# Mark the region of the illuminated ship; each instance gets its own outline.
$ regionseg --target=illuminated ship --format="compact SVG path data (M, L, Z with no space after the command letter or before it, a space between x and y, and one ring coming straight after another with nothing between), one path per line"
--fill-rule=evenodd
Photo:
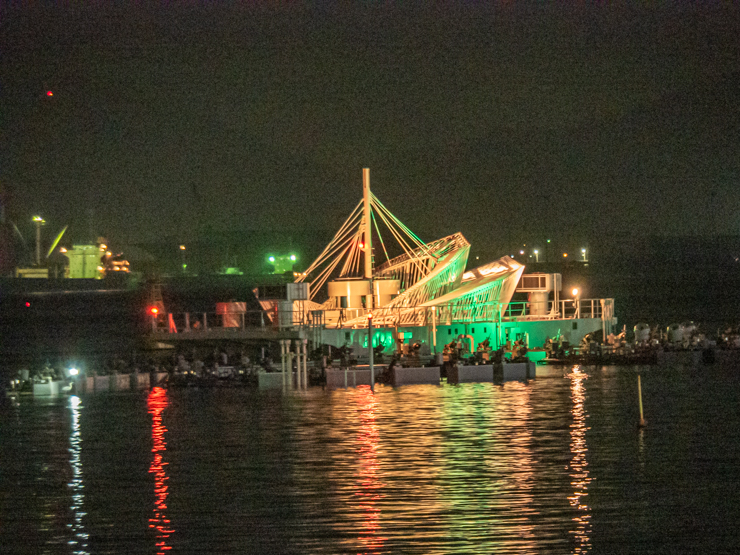
M470 244L460 232L426 244L388 210L370 190L369 169L363 171L363 197L320 256L300 275L280 309L282 324L303 325L318 331L321 343L352 346L360 354L367 349L368 320L372 317L374 346L396 347L413 342L426 346L432 354L441 351L442 345L462 339L472 352L483 341L494 349L509 342L524 340L531 346L541 347L548 337L562 336L576 345L585 335L600 332L605 338L616 324L613 299L560 299L561 274L524 274L525 266L508 256L466 271ZM382 236L381 223L404 253L391 259ZM515 292L526 293L527 302L511 302ZM374 265L374 252L382 251L386 262Z

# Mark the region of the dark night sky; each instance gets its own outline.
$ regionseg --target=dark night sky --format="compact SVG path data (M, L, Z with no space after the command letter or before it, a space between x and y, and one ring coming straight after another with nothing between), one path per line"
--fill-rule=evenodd
M323 8L269 3L264 7L188 3L183 7L127 3L81 8L58 3L31 7L26 2L0 8L0 186L12 191L11 215L23 223L39 212L56 230L69 223L78 236L86 231L91 214L96 232L131 243L168 237L183 241L214 233L256 229L312 229L329 237L361 197L361 167L370 166L373 191L403 221L427 241L460 230L474 243L545 234L596 236L629 232L690 235L740 234L740 7L731 2L663 3L658 7L522 3L452 3L388 5L384 3L319 3Z

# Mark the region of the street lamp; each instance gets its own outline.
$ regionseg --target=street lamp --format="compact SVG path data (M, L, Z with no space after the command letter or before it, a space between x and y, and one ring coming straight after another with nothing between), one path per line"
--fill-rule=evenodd
M573 288L572 293L574 298L575 318L580 318L580 300L579 296L580 292L578 288Z
M36 225L36 265L40 267L41 261L41 226L45 224L45 220L39 216L34 216L33 221Z
M587 254L586 256L587 251L586 248L582 248L581 251L582 258L583 262L587 262Z
M179 247L181 252L182 266L182 270L184 274L186 271L187 265L185 259L185 253L186 247L183 243Z
M539 250L536 249L533 251L536 259L536 262L539 262Z

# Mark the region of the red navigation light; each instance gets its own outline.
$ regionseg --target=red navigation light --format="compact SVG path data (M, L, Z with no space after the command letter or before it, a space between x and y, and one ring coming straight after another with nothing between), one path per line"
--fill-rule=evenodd
M373 316L372 313L368 313L367 318L369 319L367 320L372 320Z
M160 310L155 306L148 308L148 311L151 315L156 316Z
M362 241L359 242L359 247L360 249L364 249L365 247L365 243Z
M31 306L30 302L25 302L25 305L27 308Z
M53 95L53 91L49 90L46 91L46 96L48 97L52 97Z

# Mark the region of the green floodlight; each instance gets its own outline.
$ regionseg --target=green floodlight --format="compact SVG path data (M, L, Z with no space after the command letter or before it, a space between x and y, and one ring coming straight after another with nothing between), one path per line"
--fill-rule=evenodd
M297 259L296 254L286 254L284 255L270 255L268 258L269 263L273 265L273 274L283 274L293 271L293 267Z

